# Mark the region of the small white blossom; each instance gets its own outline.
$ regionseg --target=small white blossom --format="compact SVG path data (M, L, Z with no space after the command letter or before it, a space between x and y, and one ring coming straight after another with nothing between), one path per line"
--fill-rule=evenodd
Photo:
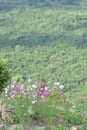
M24 116L27 116L26 112L25 114L24 112Z
M54 84L53 89L56 89L58 87L55 85Z
M71 106L74 108L75 108L75 105Z
M9 86L8 86L4 89L5 93L6 94L7 94L9 89Z
M15 85L11 85L11 88L14 88Z
M56 83L53 85L57 86L62 85L58 82L54 82Z
M37 97L35 96L37 95L32 95L33 98Z
M14 79L13 84L16 84L16 80L15 81Z
M28 82L32 82L32 79L28 79Z
M9 89L10 87L8 84L7 88Z
M37 88L37 86L33 84L32 87L33 88Z
M45 86L45 90L48 90L47 86L46 88Z
M27 89L28 91L31 90L33 89L29 86L27 86Z
M32 104L34 104L38 101L34 100L33 99Z
M59 88L62 89L64 88L64 85L60 85Z
M80 92L75 92L76 95L80 94L78 93Z
M28 93L24 92L23 95L26 95Z
M24 107L24 104L22 104L22 107Z

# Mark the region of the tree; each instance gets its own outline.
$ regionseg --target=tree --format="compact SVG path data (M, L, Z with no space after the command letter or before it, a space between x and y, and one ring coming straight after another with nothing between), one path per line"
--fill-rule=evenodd
M10 78L9 77L9 73L7 68L6 63L4 60L0 59L0 94L2 92L7 82Z

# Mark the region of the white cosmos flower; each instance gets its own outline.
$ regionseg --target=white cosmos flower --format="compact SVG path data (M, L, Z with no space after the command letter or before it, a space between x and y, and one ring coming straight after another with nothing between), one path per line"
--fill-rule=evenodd
M34 100L33 99L32 104L34 104L38 101L36 100Z
M56 83L53 85L58 86L62 83L56 82L54 82Z
M11 85L11 88L14 88L15 85Z
M46 86L45 88L46 92L48 89Z
M60 85L59 88L62 89L64 88L64 85Z
M4 87L5 94L7 94L9 89L9 87L8 85L5 89Z
M29 86L27 86L27 90L31 90L33 89Z
M14 85L16 82L16 80L14 80L13 83Z
M36 88L38 87L34 84L33 83L32 88Z
M32 82L32 79L28 79L28 82Z

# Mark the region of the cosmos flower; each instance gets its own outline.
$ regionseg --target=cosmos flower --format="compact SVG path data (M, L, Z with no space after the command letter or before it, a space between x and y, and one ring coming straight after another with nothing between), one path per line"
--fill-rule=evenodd
M61 85L61 83L59 82L55 82L54 85L57 86Z
M32 104L34 104L38 101L36 100L34 100L33 99Z
M31 81L32 83L32 79L28 79L29 84Z
M44 91L45 88L43 87L45 86L41 86L39 90L42 91Z
M22 83L19 88L21 90L19 91L24 91L24 85Z
M64 94L59 94L60 97L64 97Z
M36 88L38 87L34 84L33 83L32 88Z
M42 78L41 82L45 82L44 78L43 80Z
M60 85L59 88L62 89L64 88L64 85Z

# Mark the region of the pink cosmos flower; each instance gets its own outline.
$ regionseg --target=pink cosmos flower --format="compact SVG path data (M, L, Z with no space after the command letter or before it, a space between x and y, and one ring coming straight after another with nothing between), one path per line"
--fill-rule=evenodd
M60 97L64 97L64 94L59 94Z
M19 86L20 91L24 91L24 85L22 83L20 87Z
M18 93L16 90L11 93L13 96L16 96Z
M49 92L47 91L45 91L43 92L44 96L48 96Z
M46 99L42 99L41 101L42 103L46 103L48 101Z
M43 93L39 90L38 93L40 95Z
M20 87L16 85L15 84L13 89L16 90Z
M42 78L41 82L45 82L44 78L43 80Z
M44 95L41 95L41 99L45 98Z
M66 100L62 99L62 103L66 102L64 101Z
M34 92L31 93L31 94L34 99L36 96Z
M45 86L41 86L39 90L42 91L44 91L45 88L43 87Z
M48 92L51 93L53 91L49 88L48 87Z

